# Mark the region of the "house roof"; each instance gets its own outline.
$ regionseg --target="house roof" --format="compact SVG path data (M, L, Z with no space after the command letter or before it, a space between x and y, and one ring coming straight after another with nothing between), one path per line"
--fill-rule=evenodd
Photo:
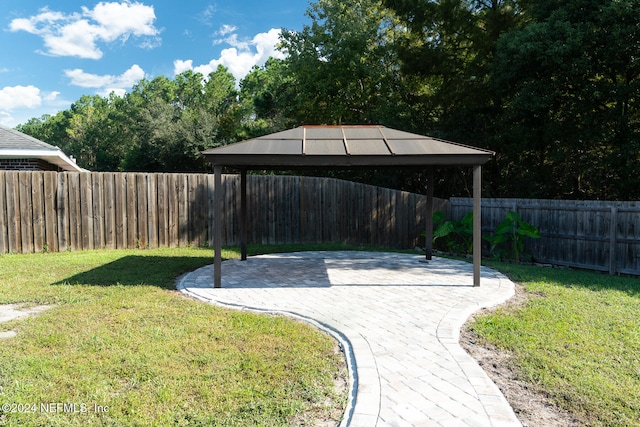
M57 166L66 171L70 171L81 172L86 170L80 167L72 160L63 153L59 148L39 140L16 130L5 127L0 125L0 158L9 159L25 158L28 159L41 159Z
M397 130L377 125L353 125L351 126L304 126L217 148L207 150L202 153L212 165L263 168L333 167L369 167L449 165L482 165L496 154L492 151L468 146L444 140Z

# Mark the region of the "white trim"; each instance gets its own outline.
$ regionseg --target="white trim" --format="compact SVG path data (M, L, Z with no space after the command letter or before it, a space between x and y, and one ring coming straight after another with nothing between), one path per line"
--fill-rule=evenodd
M60 150L48 150L44 149L40 150L20 149L0 149L0 159L42 159L63 169L66 171L81 172L88 172L87 170L80 167Z

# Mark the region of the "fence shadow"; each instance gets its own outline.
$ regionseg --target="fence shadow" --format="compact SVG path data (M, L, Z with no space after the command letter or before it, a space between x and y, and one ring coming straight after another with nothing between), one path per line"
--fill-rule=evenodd
M54 283L51 285L82 285L107 287L112 286L154 286L164 289L175 290L175 281L180 275L211 263L212 259L197 257L174 257L129 255L100 266L74 275Z

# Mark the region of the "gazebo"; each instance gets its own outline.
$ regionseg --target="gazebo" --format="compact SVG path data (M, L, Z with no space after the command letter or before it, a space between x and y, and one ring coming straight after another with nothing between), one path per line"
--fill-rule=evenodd
M473 168L473 197L474 201L473 244L473 286L480 286L481 234L481 166L496 154L492 151L473 147L439 139L401 131L377 125L324 126L308 125L209 150L202 152L214 168L214 207L216 218L214 232L214 287L221 288L221 247L222 237L219 219L223 209L221 193L222 167L231 167L239 170L241 178L240 236L242 260L246 260L247 227L246 176L248 169L288 170L306 168L358 169L365 168L421 168L427 171L426 259L431 259L433 192L433 169L437 166L467 166Z

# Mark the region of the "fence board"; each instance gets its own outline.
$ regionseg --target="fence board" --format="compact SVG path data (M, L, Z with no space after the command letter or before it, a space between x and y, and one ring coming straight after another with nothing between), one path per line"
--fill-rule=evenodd
M58 174L55 172L45 172L43 181L44 200L45 242L47 251L55 252L59 251L58 240L56 195L57 193L57 182Z
M43 174L31 174L30 190L32 213L33 217L32 218L33 252L42 252L45 245L45 223L44 200L44 193Z
M158 181L161 175L157 174L147 174L147 189L146 187L148 209L147 213L148 227L148 247L153 248L159 247L159 212L158 189Z
M8 242L9 252L14 253L22 252L20 224L19 187L18 176L18 172L12 171L6 173L6 177L5 181L6 187L6 199L8 236Z
M158 174L156 183L157 193L157 219L158 247L164 247L168 246L169 238L168 225L169 223L168 218L169 212L168 199L167 174Z
M137 238L136 247L143 248L148 248L149 242L149 236L148 232L149 228L148 217L149 208L148 203L148 195L147 191L148 185L148 175L143 173L139 173L135 175L136 181L136 212L138 217L136 222L137 234Z
M31 173L21 171L18 172L19 190L19 201L18 205L20 210L19 216L20 226L21 245L23 254L33 252L33 227L30 225L33 224L32 198L31 185Z
M105 193L104 184L104 173L97 173L92 175L91 186L92 194L93 226L92 234L93 246L95 248L105 248L105 220L106 218L104 202Z
M139 246L138 233L138 203L137 194L136 173L125 173L126 183L126 217L127 231L126 248L135 248Z
M114 249L117 247L116 208L116 193L115 182L113 173L104 173L102 179L104 202L104 246L108 249Z
M93 220L93 204L91 188L92 183L91 182L92 174L81 173L83 174L79 174L80 192L80 204L81 240L80 238L81 249L94 249L93 234L94 227Z
M69 208L68 212L69 224L69 245L72 250L82 250L82 223L80 193L80 179L78 173L70 173L68 176L67 188L69 197Z
M175 247L179 245L178 230L179 232L179 222L178 189L179 185L178 181L181 175L173 174L169 174L167 177L167 187L168 191L167 195L168 201L168 229L169 247Z
M65 251L70 248L69 235L70 231L69 216L68 182L68 174L59 174L56 187L57 226L58 238L58 251Z
M214 188L214 175L209 174L206 176L207 194L207 207L209 214L207 219L208 231L209 231L207 243L210 248L214 246L213 238L214 234L215 222L215 216L214 209L215 205L214 200L215 195Z
M177 217L177 226L178 246L185 247L189 244L189 224L188 226L189 217L188 202L189 204L188 191L188 175L176 175L177 183L178 206Z
M6 183L5 179L6 175L4 172L0 172L0 254L9 252L8 235L7 213L6 198Z
M198 238L199 246L205 246L208 239L208 199L207 180L205 175L199 174L196 176L198 181L197 192L198 200L197 204L198 204L196 232L199 234ZM233 203L230 205L235 205L235 198L231 197ZM235 179L231 181L235 184Z
M127 174L114 174L114 181L115 203L115 227L116 249L123 249L127 247L128 236L127 203Z

